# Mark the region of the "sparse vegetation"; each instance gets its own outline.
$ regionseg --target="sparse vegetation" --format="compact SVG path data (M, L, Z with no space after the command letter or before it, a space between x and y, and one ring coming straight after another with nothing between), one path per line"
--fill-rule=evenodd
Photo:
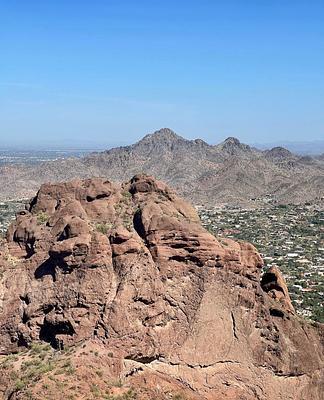
M44 211L41 211L36 214L37 222L40 225L44 224L48 221L49 217Z
M7 375L10 379L8 381L8 386L11 386L13 391L20 394L24 399L32 398L32 390L41 380L41 388L45 391L49 390L54 385L63 389L66 385L64 379L75 374L76 370L70 359L66 359L66 354L55 351L48 344L38 343L33 343L30 349L26 350L14 355L7 355L0 364L0 376L5 370Z
M132 194L128 191L123 191L125 192L122 192L123 197L127 199L128 199L132 198Z
M47 351L51 351L51 346L48 344L34 342L34 343L31 344L30 353L33 354L43 354L49 352Z
M175 394L172 396L172 400L186 400L186 397L182 394Z
M118 380L109 382L109 387L119 387L119 388L123 387L123 383L121 379Z
M93 394L95 398L99 397L101 394L101 392L98 386L94 384L93 384L90 386L90 390L92 394Z
M95 225L95 229L99 232L105 235L107 235L107 233L108 233L111 228L112 230L113 225L108 223L98 223Z
M136 392L132 388L125 392L126 393L116 395L112 394L107 394L102 397L106 400L134 400L138 398Z
M14 256L12 256L8 251L5 255L5 259L9 265L9 266L14 267L15 267L20 263L20 259Z

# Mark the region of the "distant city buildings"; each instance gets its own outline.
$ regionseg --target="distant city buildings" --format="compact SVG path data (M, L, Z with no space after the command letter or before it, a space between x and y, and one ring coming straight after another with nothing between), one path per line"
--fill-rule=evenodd
M15 219L16 212L21 209L25 208L25 203L22 201L9 201L5 202L0 202L0 235L4 236L6 232L10 223Z
M197 206L203 225L210 231L220 237L224 236L239 240L244 240L253 243L262 255L265 262L265 269L273 265L277 265L283 273L287 282L291 297L297 312L305 317L319 321L324 322L324 212L322 206L317 204L309 204L305 206L287 205L277 205L269 196L263 199L254 199L259 202L257 209L249 209L222 207L218 207L206 209Z

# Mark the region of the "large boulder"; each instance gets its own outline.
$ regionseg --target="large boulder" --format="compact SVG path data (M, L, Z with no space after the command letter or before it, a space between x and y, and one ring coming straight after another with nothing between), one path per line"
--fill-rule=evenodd
M163 183L145 175L137 175L129 182L119 185L98 178L51 185L43 185L26 210L20 213L8 231L7 240L0 251L0 265L3 270L0 288L0 352L6 355L38 342L46 342L58 350L94 343L113 356L114 363L107 362L106 369L117 379L122 379L158 397L156 387L183 390L188 399L269 399L320 400L323 393L323 325L312 326L299 318L294 312L284 280L279 270L272 269L261 277L263 262L257 251L251 244L229 240L218 240L201 226L195 209L181 199Z

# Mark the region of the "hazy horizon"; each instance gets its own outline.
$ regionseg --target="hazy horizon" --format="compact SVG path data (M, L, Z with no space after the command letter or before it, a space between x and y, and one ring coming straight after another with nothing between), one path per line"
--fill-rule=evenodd
M43 144L31 146L28 146L20 144L7 146L0 142L0 152L14 151L21 152L27 151L25 152L61 152L81 152L104 151L113 148L131 145L141 140L145 135L155 133L153 132L146 132L131 141L110 142L105 142L94 144L91 146L83 146L81 145L77 146L77 143L72 144L64 143L64 142L48 144L48 145ZM318 155L324 153L324 140L302 141L293 141L279 140L271 142L245 142L241 140L239 136L235 136L242 143L244 143L261 150L270 149L277 146L284 147L295 153L300 154ZM203 136L199 136L187 137L186 135L175 132L178 135L188 140L200 139L204 140L211 145L217 145L228 138L224 137L214 141L209 141Z
M165 125L189 139L200 137L210 143L219 142L229 136L234 136L246 143L268 143L280 141L308 141L321 140L324 136L324 2L317 0L297 0L262 2L254 0L200 1L187 0L156 2L147 0L118 2L98 0L83 2L72 0L64 2L31 0L27 2L12 1L0 4L0 48L2 57L0 87L1 147L7 146L97 148L132 143Z

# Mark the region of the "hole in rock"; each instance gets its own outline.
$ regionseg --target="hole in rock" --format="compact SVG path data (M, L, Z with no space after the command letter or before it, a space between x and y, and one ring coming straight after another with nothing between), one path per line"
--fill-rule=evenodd
M45 319L40 331L39 335L39 339L46 342L50 343L53 348L58 349L62 349L63 345L62 341L55 336L59 335L63 335L74 336L75 332L70 322L68 321L58 321L54 323L49 322Z
M159 359L160 357L160 355L150 356L145 356L141 354L136 355L136 354L134 355L129 355L124 358L127 359L131 360L144 364L148 364L154 361Z
M268 272L266 272L262 277L261 282L261 286L264 291L267 292L274 289L274 290L281 291L283 294L284 292L283 288L279 285L278 284L277 277L274 273Z
M271 310L270 308L270 315L276 317L283 318L285 314L284 313L284 312L278 309L276 309L272 308Z
M135 230L141 238L145 239L146 235L145 229L142 220L142 214L140 210L137 210L134 215L133 220L133 225Z
M110 196L110 193L102 193L104 194L99 194L93 197L93 196L88 195L86 198L87 202L92 202L96 200L107 198Z

